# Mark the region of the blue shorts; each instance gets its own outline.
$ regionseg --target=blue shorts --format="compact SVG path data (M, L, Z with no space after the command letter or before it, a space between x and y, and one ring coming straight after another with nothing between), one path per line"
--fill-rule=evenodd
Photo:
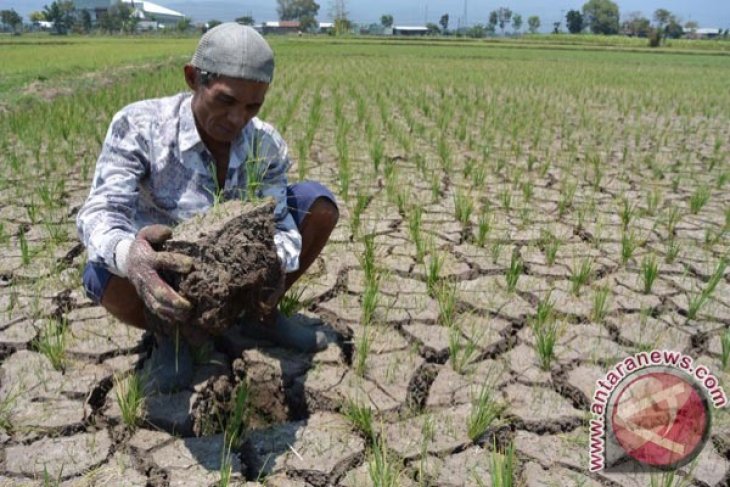
M287 186L287 203L289 211L299 229L305 217L314 201L318 198L323 197L329 200L336 206L336 199L330 190L320 183L313 181L304 181ZM98 264L92 263L87 263L84 270L83 277L83 283L86 294L94 303L99 304L106 288L112 275L106 268Z

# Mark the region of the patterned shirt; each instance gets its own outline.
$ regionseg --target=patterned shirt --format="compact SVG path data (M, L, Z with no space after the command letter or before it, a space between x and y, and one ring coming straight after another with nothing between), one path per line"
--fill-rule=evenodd
M78 233L88 252L90 262L101 264L115 274L127 277L126 255L137 231L143 227L155 223L174 225L213 207L218 193L214 158L199 136L191 107L192 93L182 93L171 97L140 101L124 108L114 116L97 163L90 194L77 216ZM248 188L256 187L258 197L274 197L277 203L275 211L276 232L274 238L278 256L287 272L298 270L301 247L301 236L293 219L287 208L286 193L287 182L286 173L290 165L286 144L274 127L254 117L231 144L229 165L221 195L223 200L245 197Z

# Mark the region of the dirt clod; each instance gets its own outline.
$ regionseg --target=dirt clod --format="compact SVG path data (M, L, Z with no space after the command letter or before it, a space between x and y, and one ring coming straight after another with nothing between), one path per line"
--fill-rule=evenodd
M227 329L242 312L255 316L269 312L272 305L265 303L266 297L276 288L283 275L274 244L274 200L256 204L233 201L227 202L201 216L188 221L175 228L173 238L163 244L163 250L184 254L194 258L194 269L186 275L168 273L163 277L193 305L192 322L187 324L200 328L213 335L218 335Z

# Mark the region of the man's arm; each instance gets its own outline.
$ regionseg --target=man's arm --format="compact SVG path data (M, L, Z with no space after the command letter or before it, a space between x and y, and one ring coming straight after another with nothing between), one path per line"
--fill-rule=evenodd
M287 200L287 171L290 165L287 146L279 134L271 128L271 132L262 137L260 150L256 151L262 156L259 165L263 170L262 175L260 197L273 197L276 202L275 214L276 232L274 238L278 256L286 273L294 272L299 269L299 259L302 245L301 236L294 220L288 209Z
M87 249L90 261L102 264L112 272L123 277L127 276L127 257L130 246L138 230L133 223L139 195L139 181L148 171L147 141L133 125L126 114L120 112L113 119L105 139L97 164L91 190L89 196L77 215L77 229L80 238Z

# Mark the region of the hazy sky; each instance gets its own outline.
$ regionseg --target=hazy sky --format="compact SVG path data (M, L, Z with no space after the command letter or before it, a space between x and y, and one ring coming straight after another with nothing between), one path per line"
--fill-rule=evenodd
M427 21L436 23L443 13L450 14L450 27L456 27L464 12L464 5L466 1L468 24L486 23L490 11L500 6L505 6L522 15L525 20L530 15L540 15L544 31L559 19L564 20L564 13L571 9L580 9L585 0L557 0L549 2L543 0L347 0L348 9L353 20L362 23L379 22L380 16L386 13L393 15L396 24L413 25L422 24ZM666 8L680 17L683 21L694 20L704 27L730 28L730 0L617 0L622 16L638 10L649 17L658 8ZM156 0L155 3L177 10L191 17L197 22L211 19L230 20L242 15L251 14L257 22L276 19L276 0ZM0 9L13 8L26 18L29 12L40 9L53 0L0 0ZM330 0L318 0L320 7L319 20L328 20Z

